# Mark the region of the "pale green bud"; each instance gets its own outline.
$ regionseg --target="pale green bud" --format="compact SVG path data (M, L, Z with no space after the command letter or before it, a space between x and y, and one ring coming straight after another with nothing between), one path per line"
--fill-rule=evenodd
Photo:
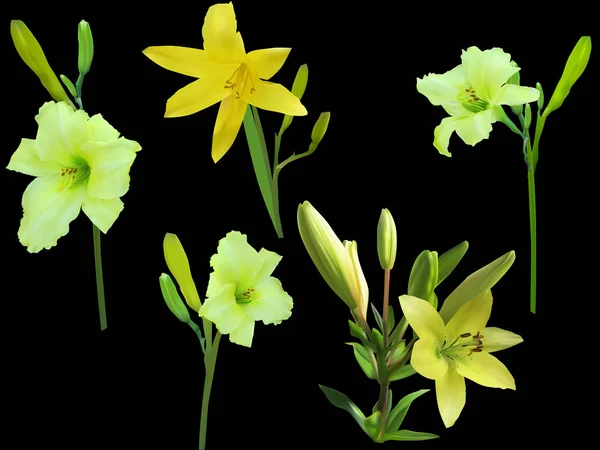
M309 152L313 152L317 147L323 138L327 130L330 119L330 111L321 113L314 126L311 135L311 143L309 146Z
M78 63L78 67L80 75L85 75L89 72L92 62L94 54L94 44L90 26L86 21L82 20L78 26L78 40L79 44Z
M170 311L181 321L185 323L190 323L190 317L188 309L180 297L174 284L171 278L168 274L162 273L159 279L161 291L164 299Z
M306 63L300 66L293 83L291 92L299 99L301 100L302 96L303 96L307 86L308 76L308 67ZM280 132L280 134L284 132L291 124L294 116L285 115L283 121Z
M536 88L540 93L537 103L538 109L538 111L541 111L543 109L544 105L544 92L540 83L538 81L536 84Z
M377 248L380 264L383 270L391 270L393 267L395 262L397 249L397 232L394 220L389 210L384 208L382 210L378 224L377 239Z

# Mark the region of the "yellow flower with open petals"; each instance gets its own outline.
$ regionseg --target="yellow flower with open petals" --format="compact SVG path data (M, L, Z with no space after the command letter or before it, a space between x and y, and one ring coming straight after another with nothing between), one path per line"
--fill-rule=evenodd
M427 301L408 295L400 296L400 302L403 313L419 339L415 342L411 357L411 364L418 373L427 378L435 380L438 407L445 426L450 428L458 418L465 404L466 398L465 377L483 386L515 390L515 381L508 369L495 357L489 353L511 347L523 341L520 336L499 328L485 327L491 314L492 300L491 290L487 290L462 306L446 324L434 307Z
M199 79L176 92L167 102L165 117L178 117L190 115L221 102L213 134L212 155L214 162L220 160L233 144L243 121L248 104L266 110L294 116L306 115L307 111L298 98L282 85L266 81L275 75L282 67L291 49L287 48L276 48L257 50L246 53L241 35L237 30L237 22L232 2L225 4L217 4L210 7L206 15L202 30L204 50L174 46L156 46L147 48L142 52L153 61L166 69Z

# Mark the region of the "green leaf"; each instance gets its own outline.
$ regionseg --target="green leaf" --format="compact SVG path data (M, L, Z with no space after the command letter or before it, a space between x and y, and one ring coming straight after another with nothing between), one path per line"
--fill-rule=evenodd
M365 433L369 434L364 422L367 419L360 409L344 394L336 390L320 385L319 386L324 393L331 404L348 412L356 421Z
M390 304L388 307L388 315L387 319L388 333L391 333L394 328L395 322L394 312L393 308Z
M391 433L386 433L383 437L383 441L387 441L391 440L396 441L420 441L433 439L440 437L434 434L422 432L418 432L407 430L402 430Z
M437 252L431 252L427 250L420 253L414 263L410 274L407 293L412 296L432 302L432 294L435 288L438 277L438 263Z
M354 342L348 342L347 345L351 345L353 347L354 355L359 365L367 377L376 381L377 377L375 369L372 364L367 350L363 346L358 343Z
M369 435L373 440L377 441L378 436L381 429L381 425L382 417L380 411L376 411L371 415L365 419L364 423L366 428Z
M366 336L363 330L354 322L350 320L349 319L350 334L354 337L359 339L362 341L366 340Z
M446 324L462 306L467 302L490 289L503 277L513 264L515 259L515 251L510 251L467 277L445 300L439 312Z
M441 255L438 260L438 276L436 286L437 286L449 276L467 252L468 248L468 241L464 241Z
M390 382L395 381L406 378L413 375L417 373L411 364L406 364L401 367L399 367L391 371L390 372Z
M371 307L376 321L377 325L382 332L383 332L384 329L383 325L383 321L381 316L374 305L374 304L371 303Z
M373 340L378 350L379 349L383 349L383 337L382 335L377 329L373 328L372 330L372 334Z
M428 392L430 389L423 389L407 395L400 400L390 413L387 420L385 428L385 433L392 432L396 432L400 427L406 415L411 404L415 399Z

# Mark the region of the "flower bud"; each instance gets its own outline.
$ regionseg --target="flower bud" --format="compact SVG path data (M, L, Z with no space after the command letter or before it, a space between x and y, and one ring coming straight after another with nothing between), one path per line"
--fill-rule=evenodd
M574 84L584 72L589 60L591 52L591 36L585 36L580 38L570 55L565 66L563 73L543 114L544 117L560 107L569 93Z
M356 242L352 241L341 242L327 222L309 202L306 201L298 206L297 220L301 238L309 255L322 277L330 287L347 305L352 310L357 309L365 318L368 301L368 286L358 259Z
M293 83L291 91L300 101L305 91L307 86L308 76L308 67L306 63L300 66ZM285 115L283 121L279 134L283 133L291 124L294 116Z
M12 20L10 29L13 42L17 51L22 59L27 65L38 77L43 85L55 101L64 101L73 106L71 100L49 64L39 43L23 21L17 20Z
M78 63L78 70L81 75L86 75L89 71L92 63L94 52L94 45L90 25L83 19L78 26L78 40L79 44Z
M538 81L536 84L536 88L540 93L537 103L538 109L538 114L543 109L544 105L544 93L541 85Z
M185 305L180 297L174 284L171 278L168 274L162 273L159 279L162 295L169 309L181 322L188 323L190 322L190 315Z
M309 152L313 152L317 147L323 138L327 130L330 118L330 111L321 113L314 126L311 135L311 143L309 146Z
M397 233L394 220L389 210L384 208L381 213L378 225L377 238L377 250L380 263L383 270L391 270L395 263L397 247Z

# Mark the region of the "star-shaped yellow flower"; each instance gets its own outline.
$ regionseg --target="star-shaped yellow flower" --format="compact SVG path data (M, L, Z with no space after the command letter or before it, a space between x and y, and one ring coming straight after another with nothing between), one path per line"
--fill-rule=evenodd
M241 35L237 30L237 22L232 2L225 4L216 4L210 7L206 15L202 31L204 42L204 50L174 46L158 46L146 48L143 53L153 61L166 69L199 79L176 92L167 102L165 117L178 117L190 115L221 102L213 134L212 155L214 162L220 160L232 145L239 131L249 104L262 109L294 116L306 115L307 111L298 98L282 85L266 81L275 75L282 67L291 49L287 48L276 48L257 50L246 53Z

